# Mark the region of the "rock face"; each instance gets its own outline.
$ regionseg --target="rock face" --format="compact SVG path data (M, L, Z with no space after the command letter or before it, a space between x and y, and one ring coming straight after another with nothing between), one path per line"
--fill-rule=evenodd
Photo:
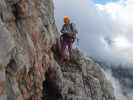
M55 24L54 15L53 0L0 0L0 100L115 100L112 87L106 79L100 67L91 60L86 58L81 54L79 50L73 50L73 57L72 61L61 66L58 62L58 57L57 53L50 48L56 43L56 39L59 35Z
M53 84L55 83L59 84L58 83L62 82L61 86L60 84L56 86L60 90L56 90L59 91L58 96L56 95L55 97L54 95L47 92L48 95L45 96L49 99L46 100L57 100L56 99L51 99L51 97L57 98L59 100L58 98L63 98L61 100L116 100L115 99L113 92L113 89L111 85L107 79L106 78L103 71L98 64L97 64L92 60L91 59L86 57L77 49L74 49L72 53L72 60L67 63L67 61L65 64L61 65L60 66L61 71L62 75L63 76L58 78L62 78L62 81L54 81ZM52 82L49 82L50 85ZM52 90L54 90L53 88ZM59 96L61 97L58 97Z

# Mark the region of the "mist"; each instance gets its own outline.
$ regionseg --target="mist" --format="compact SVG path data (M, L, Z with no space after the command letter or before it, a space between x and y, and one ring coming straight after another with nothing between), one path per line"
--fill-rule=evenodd
M132 28L133 22L131 22L131 3L132 5L131 0L127 0L126 2L122 0L114 3L109 3L104 5L100 4L95 4L93 1L89 0L55 0L55 15L58 28L59 29L60 29L63 23L63 16L67 15L71 17L71 21L75 23L76 23L77 27L79 31L78 38L80 39L79 43L79 47L82 51L86 52L86 54L100 61L104 61L108 63L119 64L123 64L132 63L133 55L133 44L132 46L133 40L131 32L132 33L133 32ZM117 9L112 9L115 8ZM130 17L125 17L128 16Z
M106 78L109 80L111 80L110 83L111 81L113 88L114 86L114 92L116 99L117 100L132 100L133 96L133 90L129 88L126 88L123 86L122 85L119 81L118 79L114 78L111 71L110 70L106 70L105 73Z

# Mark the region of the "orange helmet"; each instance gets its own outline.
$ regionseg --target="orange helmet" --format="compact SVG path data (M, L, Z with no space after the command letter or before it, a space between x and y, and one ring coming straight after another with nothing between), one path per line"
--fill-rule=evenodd
M68 16L64 16L64 21L69 20L70 20L70 17Z

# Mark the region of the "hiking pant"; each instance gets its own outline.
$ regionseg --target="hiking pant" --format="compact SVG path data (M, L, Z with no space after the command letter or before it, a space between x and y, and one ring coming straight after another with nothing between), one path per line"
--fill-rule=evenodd
M62 45L61 54L62 58L60 58L64 60L66 56L66 55L65 51L68 46L69 57L70 56L71 56L72 51L73 39L71 38L63 38L62 43Z

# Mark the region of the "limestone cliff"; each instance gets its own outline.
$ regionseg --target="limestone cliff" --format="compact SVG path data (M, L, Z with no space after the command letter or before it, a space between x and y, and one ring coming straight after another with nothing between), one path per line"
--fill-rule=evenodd
M79 50L73 50L73 60L70 62L63 65L59 65L57 52L52 50L52 46L56 43L56 39L58 36L58 32L55 24L54 15L54 9L52 0L0 0L0 100L115 100L113 93L113 89L110 83L106 79L99 65L95 63L90 59L85 57L81 54Z

